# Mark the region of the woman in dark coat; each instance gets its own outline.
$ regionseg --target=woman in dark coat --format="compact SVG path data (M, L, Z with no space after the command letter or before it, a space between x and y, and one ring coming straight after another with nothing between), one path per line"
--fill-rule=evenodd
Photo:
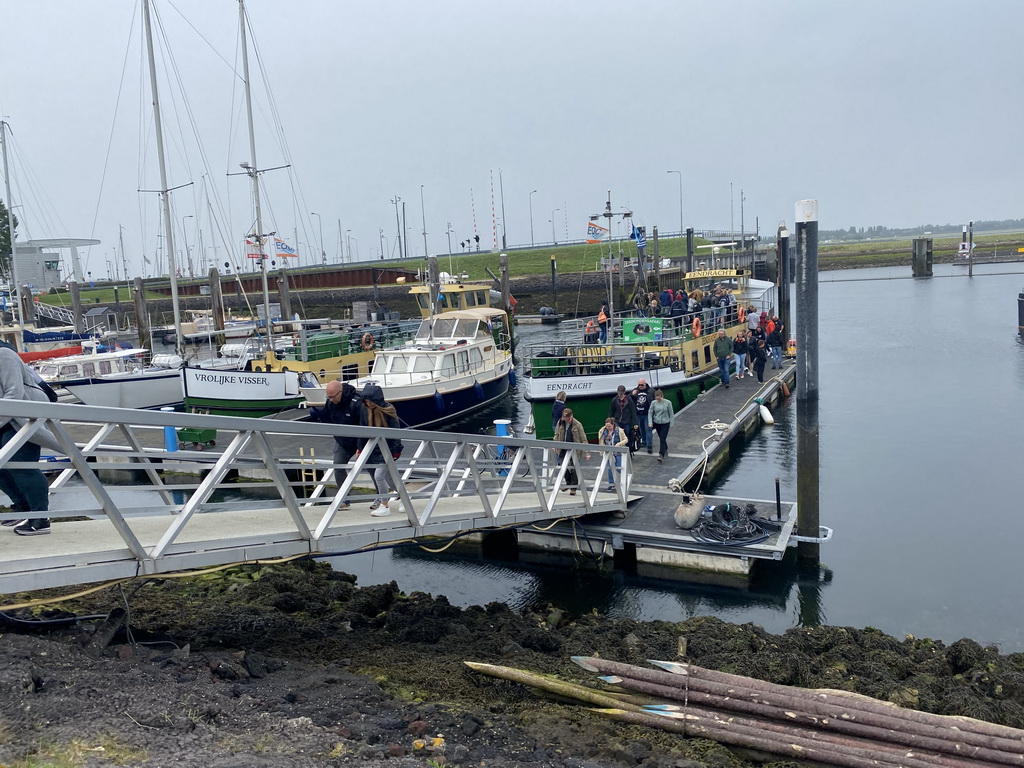
M394 406L386 402L381 387L367 383L362 392L362 406L360 410L360 426L396 429L400 429L401 425ZM373 466L372 475L378 493L370 507L372 516L385 516L390 514L389 505L389 482L388 469L379 446L375 444L366 466ZM393 459L399 459L404 446L399 438L386 438L387 448ZM358 457L372 438L360 438L356 455Z

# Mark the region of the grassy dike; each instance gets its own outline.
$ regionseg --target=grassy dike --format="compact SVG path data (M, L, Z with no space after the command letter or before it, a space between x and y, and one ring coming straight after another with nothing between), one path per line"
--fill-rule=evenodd
M512 277L550 276L552 256L556 259L559 275L592 272L597 271L600 259L608 254L608 243L542 247L508 251ZM886 266L911 265L911 239L901 240L819 244L819 268L823 270ZM469 280L488 280L487 268L497 275L499 254L489 251L438 256L439 269L460 275L465 273ZM975 237L978 261L1016 260L1024 256L1018 253L1018 248L1024 248L1024 233L983 235ZM959 242L959 235L932 238L935 263L951 262L955 256ZM668 238L659 240L658 256L662 259L683 259L686 254L686 238ZM81 292L83 304L113 304L114 288L104 285L93 289L86 289ZM374 266L395 266L414 271L425 268L425 259L374 262ZM40 296L42 302L61 305L68 304L68 296L62 292ZM636 249L633 241L620 242L624 255L636 257ZM167 297L158 293L148 293L146 298L156 300ZM695 246L710 245L709 241L695 237ZM697 259L707 258L708 250L697 250ZM653 255L653 241L648 240L648 253ZM119 293L122 301L129 300L122 289ZM617 254L619 245L617 241L612 248ZM295 271L317 270L312 267Z

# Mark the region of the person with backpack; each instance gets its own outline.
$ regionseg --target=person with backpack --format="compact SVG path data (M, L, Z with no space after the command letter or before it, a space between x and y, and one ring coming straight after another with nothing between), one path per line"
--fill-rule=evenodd
M381 386L367 383L361 394L362 401L359 424L365 426L394 429L401 428L395 407L386 402ZM366 466L373 466L372 474L377 494L370 506L371 516L380 517L390 515L389 496L390 492L388 468L379 446L375 444ZM388 437L386 441L387 449L395 461L400 457L404 447L400 439ZM360 455L372 438L360 438L355 456Z
M754 353L754 371L757 377L759 383L763 383L763 377L766 363L768 359L768 350L764 339L758 339L756 349Z
M359 424L361 402L354 387L348 383L332 380L325 385L325 406L310 408L310 419L322 423L350 426ZM341 465L347 465L357 450L357 438L345 435L334 435L333 458L335 479L339 488L344 482L349 472ZM348 509L350 504L343 502L338 509Z

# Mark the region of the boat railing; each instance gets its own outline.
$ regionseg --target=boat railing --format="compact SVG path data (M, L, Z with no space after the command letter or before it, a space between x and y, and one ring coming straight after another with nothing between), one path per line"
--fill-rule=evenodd
M260 558L349 552L422 535L455 535L472 530L522 525L533 521L625 509L630 485L630 460L625 448L545 442L524 438L328 425L319 423L1 400L0 417L18 427L0 450L0 469L53 468L51 461L15 462L12 458L29 439L48 429L52 447L43 450L63 463L49 486L50 514L54 527L86 525L100 543L95 557L57 553L44 565L20 565L0 557L0 592L168 572ZM391 516L384 521L370 515L375 495L370 474L382 466L389 486ZM342 435L362 441L362 452L346 465L336 467L331 460L334 437ZM178 449L178 432L203 430L217 435L204 451ZM603 492L605 476L618 454L622 457L621 477L614 492ZM572 468L578 476L579 496L561 493ZM394 458L389 443L399 438L405 446L399 458ZM64 522L60 519L83 517L110 524ZM337 483L336 471L345 468L348 474Z
M536 377L577 376L644 371L666 367L679 371L684 365L681 349L661 345L619 344L612 343L604 345L596 344L561 345L555 344L531 345L522 358L525 362L525 375Z
M282 361L292 360L310 362L322 359L342 356L362 351L369 351L363 343L368 334L372 341L372 349L394 348L404 346L406 342L414 340L420 324L419 319L385 323L372 323L324 328L315 330L303 329L293 336L293 345L278 354L277 358Z

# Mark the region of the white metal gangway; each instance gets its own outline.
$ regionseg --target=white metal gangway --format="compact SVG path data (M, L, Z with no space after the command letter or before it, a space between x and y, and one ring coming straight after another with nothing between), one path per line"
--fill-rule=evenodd
M74 316L70 310L64 307L40 302L36 302L34 306L35 313L39 316L58 321L63 324L70 326L74 324Z
M630 462L625 448L551 443L522 438L338 426L270 418L254 419L20 401L0 400L0 424L13 417L18 433L0 448L0 468L41 467L57 475L50 483L51 535L21 538L9 528L0 528L0 594L181 571L228 564L320 554L345 554L431 537L452 537L471 531L524 526L552 519L625 510L629 495ZM384 518L369 515L373 484L368 474L373 446L380 446L391 489L391 514ZM333 435L346 434L369 441L359 456L346 466L349 475L339 488L333 481ZM44 448L42 464L12 463L11 456L40 429L48 429L55 437L54 449ZM215 445L193 450L173 450L181 430L216 430ZM600 491L616 452L622 455L623 470L614 494ZM577 470L580 492L572 495L561 490L569 468ZM401 438L405 449L397 461L387 449L387 438ZM0 518L12 519L20 515L4 509ZM580 453L592 453L591 460L584 462Z

